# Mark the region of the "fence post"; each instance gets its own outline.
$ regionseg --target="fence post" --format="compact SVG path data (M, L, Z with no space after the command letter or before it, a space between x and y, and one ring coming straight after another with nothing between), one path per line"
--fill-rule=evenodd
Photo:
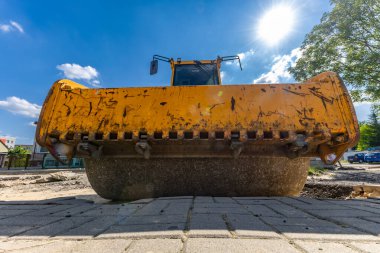
M29 161L31 156L32 155L28 154L27 153L25 161L25 165L24 169L26 170L28 166Z
M42 169L45 169L44 165L45 159L47 155L46 152L43 156L42 165Z
M9 171L12 163L13 157L13 156L9 156L8 163L8 169Z

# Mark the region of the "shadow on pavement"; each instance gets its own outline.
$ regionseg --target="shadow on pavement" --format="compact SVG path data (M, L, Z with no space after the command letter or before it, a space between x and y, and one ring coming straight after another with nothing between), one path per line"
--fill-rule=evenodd
M380 232L380 200L322 200L305 198L271 197L196 197L188 196L168 198L145 199L127 203L106 202L99 204L89 200L90 195L73 197L57 198L38 201L0 201L0 238L47 238L51 237L62 238L85 238L89 237L108 238L180 238L184 236L193 237L240 237L279 238L284 235L291 239L348 239L378 240Z

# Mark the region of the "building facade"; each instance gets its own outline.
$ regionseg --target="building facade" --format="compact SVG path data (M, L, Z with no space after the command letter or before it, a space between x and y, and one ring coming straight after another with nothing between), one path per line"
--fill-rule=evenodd
M1 140L0 142L0 168L3 168L8 152L8 148Z
M16 143L16 139L15 137L5 136L0 136L0 142L1 142L7 146L9 148L14 148Z

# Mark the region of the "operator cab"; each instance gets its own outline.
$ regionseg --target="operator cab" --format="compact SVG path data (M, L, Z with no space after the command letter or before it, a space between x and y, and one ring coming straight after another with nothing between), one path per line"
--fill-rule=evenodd
M201 60L183 61L179 58L175 61L171 58L169 58L157 55L154 55L151 63L150 70L150 74L153 75L157 73L158 69L158 60L169 62L171 65L172 72L171 81L172 86L213 85L221 85L220 68L222 61L229 61L238 60L241 69L241 65L239 56L232 56L220 57L218 56L216 60Z

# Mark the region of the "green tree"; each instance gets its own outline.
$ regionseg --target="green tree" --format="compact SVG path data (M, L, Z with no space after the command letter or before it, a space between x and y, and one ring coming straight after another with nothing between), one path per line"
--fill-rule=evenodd
M28 152L27 150L19 146L15 146L17 147L8 150L8 152L7 156L9 159L8 166L8 168L9 170L12 164L12 160L13 161L20 159L25 159Z
M371 134L371 130L369 125L367 124L362 124L360 127L360 137L359 142L357 146L357 150L361 151L363 150L367 150L370 146Z
M352 96L355 101L378 101L380 98L380 11L380 0L330 0L330 4L333 5L332 11L325 13L322 18L320 24L316 25L306 37L302 45L303 54L294 67L290 67L289 70L297 81L304 80L325 71L333 71L340 74L349 88Z
M369 144L371 147L380 146L380 124L378 118L378 112L377 107L372 106L371 108L371 112L369 116L369 122L371 133L371 135L374 137L370 139Z
M373 147L380 146L380 125L378 117L378 112L376 107L372 105L371 110L371 112L369 116L369 120L360 126L360 137L359 142L357 148L359 150L365 150L369 148L369 147Z

